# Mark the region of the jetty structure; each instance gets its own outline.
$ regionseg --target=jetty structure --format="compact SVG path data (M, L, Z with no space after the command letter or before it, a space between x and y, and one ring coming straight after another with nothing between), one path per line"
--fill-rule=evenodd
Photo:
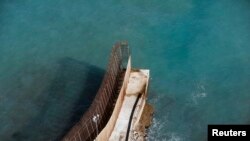
M128 43L123 41L117 43L113 46L108 65L101 85L92 103L88 109L83 115L78 123L73 126L67 134L63 137L62 141L131 141L144 141L146 136L146 128L150 125L153 112L153 108L146 102L147 98L147 94L149 82L149 70L145 69L135 69L131 67L131 57L129 48Z

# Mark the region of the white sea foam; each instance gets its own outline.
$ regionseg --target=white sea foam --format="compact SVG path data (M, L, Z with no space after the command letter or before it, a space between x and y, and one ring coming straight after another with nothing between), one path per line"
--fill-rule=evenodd
M170 139L167 141L183 141L182 138L175 133L170 133Z
M195 104L198 104L199 100L200 100L207 97L206 89L205 88L204 84L202 84L198 83L196 86L196 88L192 94L191 95L192 102Z
M165 112L164 116L161 114L162 115L161 118L153 117L152 122L152 123L149 129L148 128L147 136L146 140L149 141L183 141L182 137L178 134L175 132L171 131L167 131L169 122L170 122L168 116L170 114L166 113ZM160 95L160 94L155 97L151 99L150 98L150 103L152 103L154 105L163 100L165 95Z
M163 128L167 121L166 121L163 123L162 123L155 118L154 117L151 125L148 131L148 135L147 140L150 141L154 141L159 139Z
M163 121L160 121L155 118L153 118L153 121L151 126L149 130L148 129L148 134L146 140L149 141L184 141L182 137L175 132L167 131L166 130L167 125L169 121L168 122L167 117L165 117Z

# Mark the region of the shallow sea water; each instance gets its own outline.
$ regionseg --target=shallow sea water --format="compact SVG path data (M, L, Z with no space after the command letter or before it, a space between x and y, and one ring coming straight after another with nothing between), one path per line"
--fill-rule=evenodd
M132 51L132 63L134 67L150 69L151 73L149 96L149 101L155 108L153 123L148 132L148 141L206 141L207 124L250 124L250 48L249 44L250 38L250 1L246 0L189 0L158 0L154 1L132 0L120 2L114 0L100 1L85 1L77 0L73 1L61 0L28 0L24 1L16 0L0 0L0 7L0 141L33 141L58 140L69 127L77 121L82 113L86 110L98 88L105 70L111 48L115 41L128 40Z

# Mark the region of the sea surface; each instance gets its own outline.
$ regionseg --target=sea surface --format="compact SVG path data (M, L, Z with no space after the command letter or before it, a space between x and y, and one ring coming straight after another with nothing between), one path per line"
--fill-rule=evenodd
M72 0L0 0L0 141L52 141L60 139L72 124L76 123L82 113L88 108L101 82L112 46L116 41L127 40L132 50L132 61L133 67L150 69L151 73L149 96L149 102L154 106L155 112L152 125L148 131L148 141L206 141L207 124L250 124L250 0L156 0L152 1L136 0L119 1L115 0Z

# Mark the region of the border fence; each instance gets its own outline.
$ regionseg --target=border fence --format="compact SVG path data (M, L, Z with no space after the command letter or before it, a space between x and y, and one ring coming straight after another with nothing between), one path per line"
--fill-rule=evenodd
M72 127L70 131L65 135L62 141L93 141L97 136L100 131L104 128L108 121L113 111L116 100L119 94L120 89L123 82L125 72L127 64L130 54L129 48L127 42L118 42L113 46L108 65L101 85L92 103L89 108L84 114L78 123Z

